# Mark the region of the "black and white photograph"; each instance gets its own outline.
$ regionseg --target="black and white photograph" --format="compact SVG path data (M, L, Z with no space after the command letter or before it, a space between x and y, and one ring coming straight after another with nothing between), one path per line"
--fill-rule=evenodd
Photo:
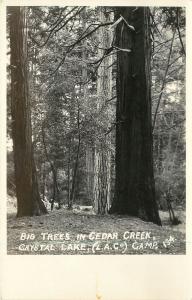
M192 207L191 203L192 141L191 63L192 59L192 2L188 0L118 0L90 1L72 0L2 0L0 4L0 100L0 200L0 299L5 300L192 300L192 290L190 280L192 273Z
M88 6L6 6L7 67L7 255L165 255L186 255L186 141L185 137L186 103L186 8L181 6Z

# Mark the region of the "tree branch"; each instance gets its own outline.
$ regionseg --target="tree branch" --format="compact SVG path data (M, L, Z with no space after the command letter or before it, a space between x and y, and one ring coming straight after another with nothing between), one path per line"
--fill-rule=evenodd
M158 100L157 106L156 108L154 117L153 122L152 131L154 130L155 126L155 125L157 114L159 107L163 92L164 89L166 84L166 79L169 67L170 60L172 52L174 39L175 37L176 29L173 34L172 40L171 44L168 58L167 62L167 66L165 72L162 84L161 89Z
M56 25L58 25L62 22L60 22L61 20L60 19L62 15L65 11L67 8L67 6L62 9L61 10L58 17L56 21L55 21L51 24L50 25L48 29L48 30L45 31L51 31L52 28L50 28ZM66 16L65 16L61 19L63 20Z
M153 24L154 25L154 29L156 29L156 31L162 38L162 35L157 26L156 22L155 22L153 14L150 12L150 16Z
M47 43L52 35L52 34L57 32L62 28L67 25L68 22L79 13L79 10L73 15L65 21L65 22L61 27L56 30L55 30L58 26L59 25L63 22L64 18L65 18L75 10L78 8L77 6L73 8L57 23L50 31L49 34L44 43L40 45L36 40L36 44L37 43L39 47L44 47Z
M177 8L177 29L180 41L183 52L186 57L186 53L182 39L179 25L179 8Z
M66 26L68 22L79 14L84 8L85 7L80 7L82 8L79 8L77 12L73 15L61 26L57 29L56 29L54 33L56 33L60 30L65 26Z
M67 54L71 52L77 44L78 44L83 40L92 34L99 28L105 26L111 25L114 22L107 22L109 23L104 23L100 24L95 28L94 29L83 36L81 34L81 37L76 41L72 44L67 46L68 48L68 49L65 54L64 56L56 68L51 74L52 77L57 71L58 71L61 66L65 61Z
M112 50L113 52L113 45L112 47L105 49L103 50L105 50L103 56L101 58L94 62L89 62L89 64L94 65L92 64L96 64L103 61L104 59L105 58L109 56L110 55L111 55Z

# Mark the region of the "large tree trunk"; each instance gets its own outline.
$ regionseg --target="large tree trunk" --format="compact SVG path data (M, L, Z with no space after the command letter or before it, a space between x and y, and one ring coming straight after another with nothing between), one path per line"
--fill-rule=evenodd
M14 157L16 186L17 204L17 217L26 216L39 215L48 212L40 198L37 179L35 163L33 155L32 144L31 121L30 110L30 106L28 92L27 65L27 53L26 22L25 13L26 15L26 7L9 7L10 33L11 64L11 108L13 124L12 130Z
M108 212L110 206L111 190L111 153L110 148L111 140L111 136L110 134L106 136L104 131L100 136L100 140L95 142L94 165L94 209L96 213L101 214ZM97 93L98 97L97 106L98 114L101 110L101 117L104 113L106 119L109 120L109 115L107 110L103 112L102 109L105 110L105 101L111 99L112 95L112 68L110 67L112 64L112 56L110 55L105 57L100 66L98 70L97 89ZM102 27L99 32L100 42L98 53L101 58L111 46L112 40L112 34L111 29L106 28ZM106 13L105 8L101 6L100 11L100 19L101 23L109 22L111 18L110 13Z
M115 46L117 50L117 98L116 129L116 186L115 197L111 209L111 213L127 214L139 217L147 221L151 221L158 224L161 224L155 199L155 189L153 169L152 129L151 122L151 99L150 84L151 80L150 75L150 46L149 9L146 7L116 7L116 20L121 17L121 20L116 27L116 37Z
M93 187L94 157L94 146L89 143L86 146L85 153L86 173L86 190L87 198L91 204L92 200L93 202ZM82 90L82 96L84 100L85 106L86 106L89 111L90 109L90 105L88 85L84 83L86 82L88 78L87 66L88 52L87 46L87 42L86 38L83 42L82 47L82 79L83 83ZM82 23L83 31L86 31L87 27L87 13L86 6L82 12Z

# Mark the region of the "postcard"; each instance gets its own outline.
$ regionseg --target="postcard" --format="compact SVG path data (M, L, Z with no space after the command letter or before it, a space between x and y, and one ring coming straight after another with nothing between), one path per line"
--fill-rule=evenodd
M102 299L173 300L192 299L192 291L190 286L192 241L190 191L191 153L191 87L190 48L192 35L190 22L192 5L190 1L130 1L83 2L79 1L16 1L7 0L1 3L1 66L2 71L1 114L2 118L1 141L1 244L1 300L43 300Z

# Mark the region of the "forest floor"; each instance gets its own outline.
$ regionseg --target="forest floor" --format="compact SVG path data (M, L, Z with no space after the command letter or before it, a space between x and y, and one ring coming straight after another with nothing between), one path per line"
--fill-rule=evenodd
M70 211L64 208L50 212L46 215L29 217L16 218L16 213L15 209L8 206L7 227L7 253L13 255L24 255L28 254L37 255L63 255L68 254L85 255L96 254L96 255L105 254L185 254L185 213L181 210L176 211L176 215L183 222L175 227L170 225L168 213L160 211L162 223L162 227L149 222L145 222L137 218L128 216L110 215L99 216L94 214L90 208L82 207L79 206Z

